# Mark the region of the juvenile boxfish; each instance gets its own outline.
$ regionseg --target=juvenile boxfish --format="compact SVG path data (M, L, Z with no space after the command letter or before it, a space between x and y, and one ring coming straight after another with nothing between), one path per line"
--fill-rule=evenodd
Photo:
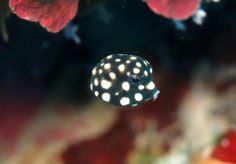
M154 99L155 100L160 92L156 87L154 83L152 75L153 71L150 63L146 60L138 56L133 55L121 54L113 54L104 58L94 67L92 71L92 75L90 83L90 88L93 94L97 97L104 101L112 104L118 106L136 106L150 99Z

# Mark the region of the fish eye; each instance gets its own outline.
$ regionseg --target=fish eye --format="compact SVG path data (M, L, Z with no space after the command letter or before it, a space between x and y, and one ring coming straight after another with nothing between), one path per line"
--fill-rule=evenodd
M139 84L141 81L141 80L140 76L136 75L131 75L129 76L131 83L135 84Z

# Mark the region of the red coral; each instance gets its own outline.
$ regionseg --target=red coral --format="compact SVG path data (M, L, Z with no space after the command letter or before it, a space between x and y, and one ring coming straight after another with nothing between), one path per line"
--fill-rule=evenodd
M231 162L236 163L236 131L232 131L232 130L226 133L221 141L220 145L219 145L213 150L212 155L213 157L227 162Z
M28 21L40 22L41 26L45 27L48 31L53 32L57 32L64 28L68 23L70 20L74 18L77 12L79 0L9 0L9 5L14 13L18 16L23 19L30 20Z
M150 9L157 14L159 14L165 17L175 19L183 20L187 19L193 15L197 9L200 4L201 1L199 0L147 0L146 2Z

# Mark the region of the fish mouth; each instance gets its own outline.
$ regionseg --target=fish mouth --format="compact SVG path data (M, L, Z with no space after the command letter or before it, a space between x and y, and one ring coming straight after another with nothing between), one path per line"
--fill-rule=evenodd
M157 98L160 92L160 90L156 89L156 90L153 97L153 101L155 101Z

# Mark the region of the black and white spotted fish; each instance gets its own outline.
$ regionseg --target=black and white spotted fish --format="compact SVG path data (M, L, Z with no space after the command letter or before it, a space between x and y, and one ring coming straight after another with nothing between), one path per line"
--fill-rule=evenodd
M155 100L160 92L156 87L153 80L152 73L153 71L151 66L148 61L138 56L123 54L113 54L108 56L103 59L93 68L92 73L90 88L94 95L99 98L106 102L119 106L136 106L150 99L154 99Z

